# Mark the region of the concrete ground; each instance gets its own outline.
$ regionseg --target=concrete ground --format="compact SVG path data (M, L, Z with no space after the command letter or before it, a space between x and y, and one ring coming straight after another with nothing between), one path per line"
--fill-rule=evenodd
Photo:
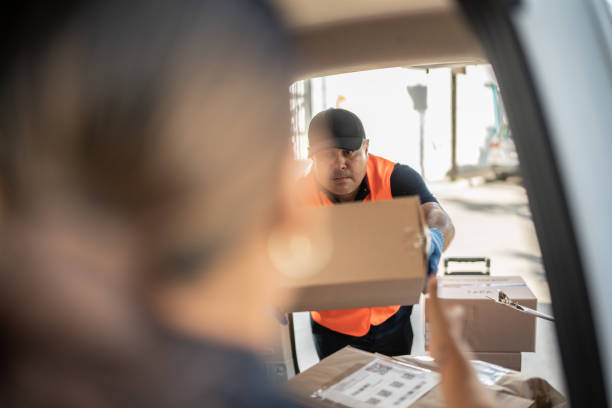
M456 227L456 238L443 256L486 256L491 258L491 275L521 275L538 299L539 310L552 315L550 295L541 260L541 256L525 193L518 179L505 182L484 182L480 180L464 180L453 183L430 183L429 187L452 218ZM556 388L565 394L565 387L558 349L554 323L537 318L536 353L523 353L522 362L524 373L545 378ZM295 313L294 318L298 361L301 372L317 363L318 359L311 336L308 313ZM416 304L412 316L415 338L411 354L424 354L423 336L420 306Z

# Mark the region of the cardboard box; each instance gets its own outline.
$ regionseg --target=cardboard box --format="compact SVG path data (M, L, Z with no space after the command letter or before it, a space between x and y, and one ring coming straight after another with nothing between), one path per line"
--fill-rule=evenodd
M311 276L285 276L280 286L294 302L286 311L324 310L393 305L409 305L418 303L426 275L426 263L424 251L425 239L424 223L418 197L407 197L387 201L341 204L326 207L306 208L305 211L320 212L329 219L331 253L328 261L321 271Z
M312 406L336 407L341 406L326 400L313 399L311 395L318 390L326 388L338 382L366 365L374 359L381 356L349 347L347 347L328 357L309 369L299 374L288 381L283 388L300 401ZM551 407L560 407L566 401L561 394L543 380L536 381L520 374L509 371L504 373L488 387L496 393L496 406L513 407L536 407L534 399L546 396L546 400L551 402ZM440 385L437 385L411 406L417 408L435 408L445 406ZM411 356L403 356L400 360L415 365L419 365L425 368L436 370L435 362L420 364L418 359L411 358Z
M459 305L465 310L465 323L463 335L471 349L475 352L509 353L528 352L535 352L536 328L535 317L496 303L487 298L487 296L497 299L499 289L503 290L508 296L523 306L537 310L537 299L520 276L502 276L471 275L467 276L439 276L439 286L438 295L443 306L449 308L455 305ZM428 321L427 312L425 307L425 320ZM426 329L426 343L428 329Z
M507 393L511 396L534 401L531 407L534 408L542 407L557 408L566 408L568 403L565 397L545 380L541 378L528 375L501 367L489 366L485 363L479 363L473 362L473 367L480 382L486 385L490 389L496 392L496 396L499 400L500 393ZM406 355L395 357L394 359L434 371L438 371L437 363L430 356L416 356ZM500 401L494 406L509 406Z
M521 371L522 363L522 353L503 353L481 352L468 352L468 358L472 360L479 360L504 367L516 371Z

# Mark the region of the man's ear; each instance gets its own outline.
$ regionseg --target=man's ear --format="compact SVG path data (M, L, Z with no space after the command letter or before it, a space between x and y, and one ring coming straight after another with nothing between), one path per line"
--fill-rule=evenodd
M364 149L367 156L368 153L369 145L369 141L367 138L364 143Z

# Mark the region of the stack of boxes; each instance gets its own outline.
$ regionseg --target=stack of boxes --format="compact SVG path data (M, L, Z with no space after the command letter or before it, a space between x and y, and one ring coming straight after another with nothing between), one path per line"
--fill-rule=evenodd
M439 278L439 284L438 295L443 306L449 308L458 305L464 309L465 323L463 334L465 339L472 351L471 358L485 361L519 371L521 367L521 352L535 352L536 328L535 317L494 302L490 298L497 299L499 289L520 305L537 310L537 300L522 278L518 276L461 275L459 276L443 276ZM426 316L425 320L428 321L426 309Z
M279 309L288 312L382 306L397 304L409 305L418 303L425 281L427 265L424 248L426 232L419 198L414 196L391 200L363 203L351 203L334 206L309 208L302 210L312 212L311 216L326 218L329 222L328 240L323 244L330 251L323 257L314 245L311 255L319 259L320 267L310 270L295 268L278 260L281 273L279 288L284 297L293 300L290 304L278 305ZM519 276L453 275L439 277L439 298L444 307L463 306L466 318L464 335L472 351L471 357L519 371L521 367L521 352L535 352L535 318L492 301L486 297L498 299L498 289L523 306L537 310L537 299Z

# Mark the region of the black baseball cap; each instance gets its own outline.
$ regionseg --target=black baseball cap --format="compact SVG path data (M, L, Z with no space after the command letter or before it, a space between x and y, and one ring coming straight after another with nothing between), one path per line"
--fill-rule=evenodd
M308 130L308 137L311 154L323 148L332 147L348 150L356 150L360 148L365 138L365 133L362 122L354 113L344 109L332 108L320 112L312 118Z

